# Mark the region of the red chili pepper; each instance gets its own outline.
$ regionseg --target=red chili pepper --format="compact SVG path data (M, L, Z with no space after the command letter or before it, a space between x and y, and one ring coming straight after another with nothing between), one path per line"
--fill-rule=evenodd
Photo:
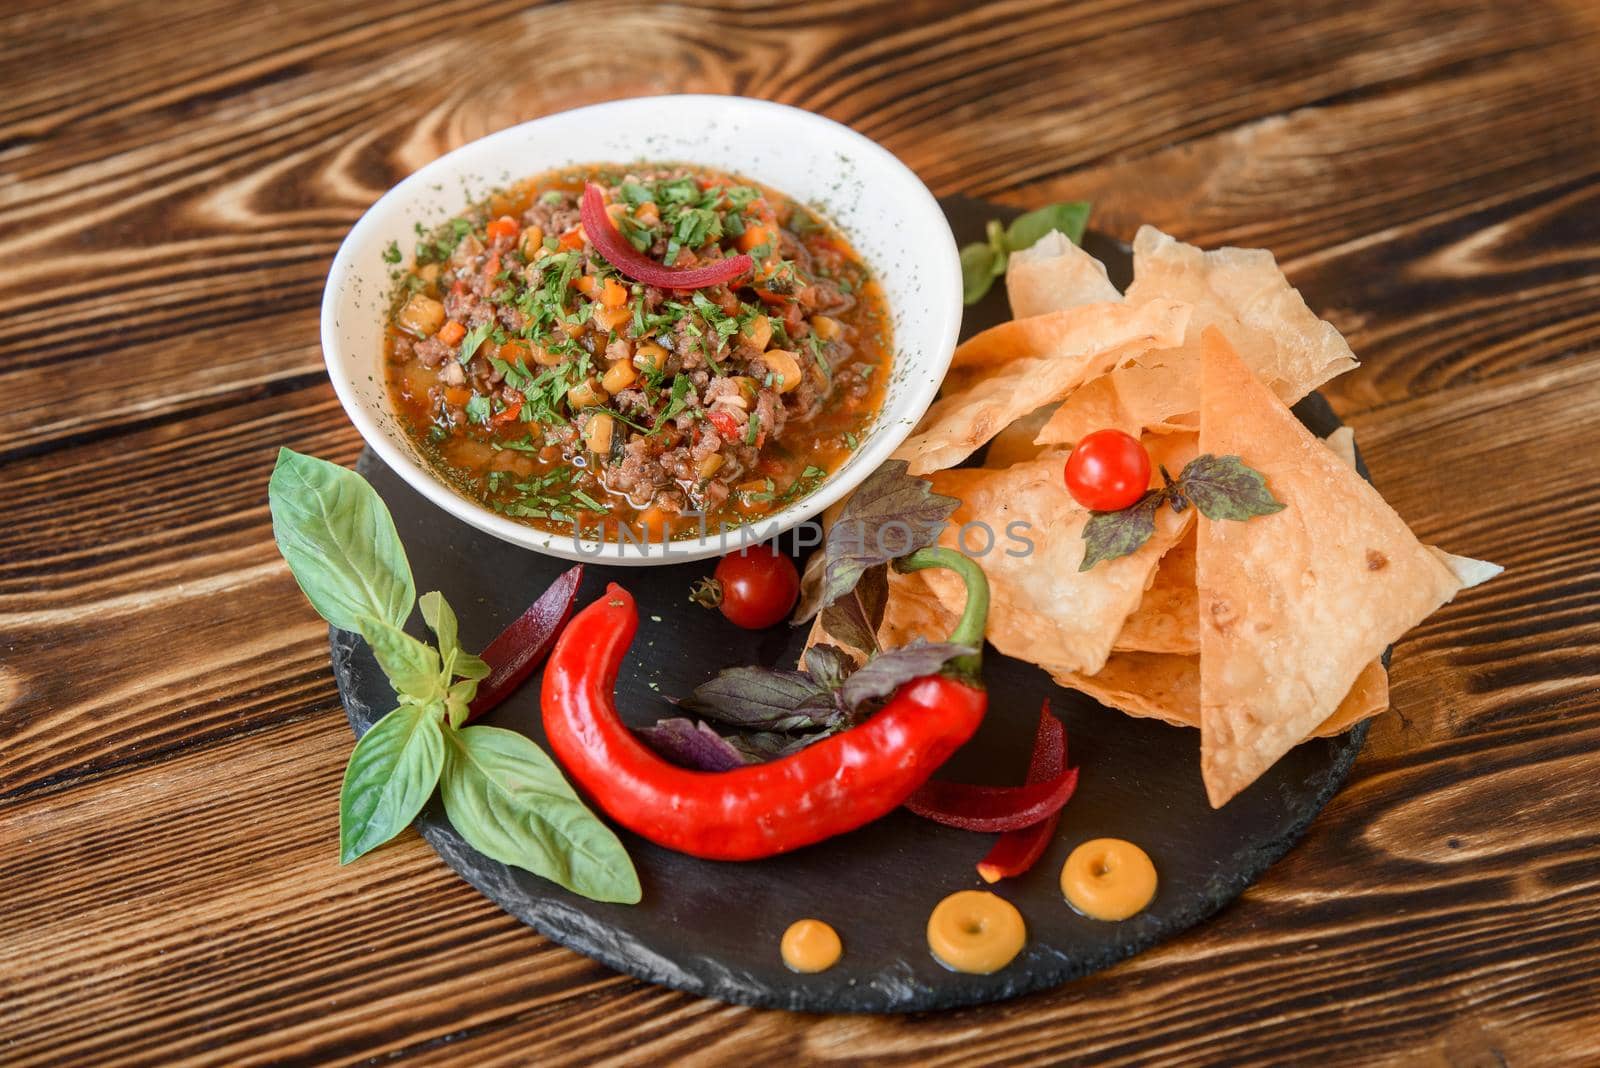
M1060 809L1038 823L1022 829L1004 832L977 867L980 877L991 884L1002 878L1019 876L1030 870L1043 854L1052 839L1059 820ZM1065 731L1060 721L1050 714L1047 698L1042 707L1027 779L1029 783L1046 782L1058 776L1065 770L1067 749Z
M482 655L491 668L491 674L480 682L475 698L469 706L467 721L478 718L497 706L521 685L536 667L544 661L570 615L583 574L583 565L577 565L560 575L524 613L491 642Z
M618 822L661 846L708 859L747 860L783 853L849 831L888 813L899 805L978 728L988 700L976 677L976 655L950 662L951 674L924 676L901 686L882 709L864 723L777 760L714 773L683 769L657 756L619 718L614 707L615 680L638 623L633 598L613 583L604 597L579 613L559 639L543 678L543 720L550 747L571 776ZM901 562L907 569L948 565L968 580L968 605L951 641L980 645L987 608L987 586L976 564L950 549L925 549Z
M741 254L689 268L672 268L653 260L635 248L618 230L606 212L603 192L598 184L588 183L580 203L580 215L584 232L597 251L622 274L635 281L665 289L692 290L730 282L750 272L754 265L750 256Z
M1065 736L1058 720L1048 714L1048 705L1041 714L1027 785L1016 787L972 785L939 781L928 782L908 799L905 806L916 814L948 826L980 832L1011 832L1031 827L1054 816L1070 798L1077 783L1077 768L1065 769ZM1057 737L1053 742L1049 736L1052 723ZM1059 756L1051 750L1059 745Z

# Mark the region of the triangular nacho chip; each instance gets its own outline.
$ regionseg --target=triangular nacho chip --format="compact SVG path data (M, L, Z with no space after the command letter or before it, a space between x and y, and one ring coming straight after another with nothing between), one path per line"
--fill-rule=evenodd
M1103 705L1136 717L1157 719L1176 726L1196 728L1201 727L1200 664L1199 656L1125 652L1112 653L1101 671L1093 675L1052 671L1052 677L1059 685L1085 693ZM1311 737L1332 737L1345 732L1359 722L1382 712L1388 707L1388 676L1381 660L1374 660L1363 669L1350 691L1331 716L1311 732Z
M1379 715L1389 707L1388 673L1381 659L1376 659L1365 666L1335 712L1312 732L1311 737L1333 737L1345 732L1363 720Z
M993 363L986 354L929 409L918 430L893 455L908 461L910 474L919 475L954 466L1016 419L1049 402L1058 401L1084 382L1103 374L1149 348L1174 345L1183 335L1189 314L1188 306L1175 301L1155 301L1140 305L1093 305L1041 317L1052 320L1053 342L1048 354ZM995 332L1038 320L1019 320L985 332L967 345Z
M1199 397L1199 336L1208 325L1221 329L1245 363L1286 403L1292 404L1324 382L1358 364L1338 330L1314 315L1265 250L1223 248L1207 252L1183 243L1150 226L1142 226L1134 239L1134 281L1126 294L1129 303L1159 299L1181 300L1195 306L1185 344L1171 352L1148 353L1065 401L1038 438L1040 444L1071 443L1100 426L1116 426L1131 433L1175 425L1192 428Z
M1035 444L1034 440L1042 426L1049 420L1056 406L1052 404L1044 406L1012 422L989 441L982 466L993 469L1001 469L1036 458L1046 447Z
M1106 706L1136 717L1157 719L1175 726L1196 728L1200 727L1199 656L1136 652L1117 652L1110 656L1100 670L1092 675L1046 667L1057 684L1086 694Z
M1357 469L1357 461L1353 428L1346 426L1340 426L1323 439L1325 445L1337 455L1347 466L1353 470Z
M1013 319L1023 319L1082 305L1121 300L1121 295L1109 280L1104 265L1060 232L1052 229L1031 247L1011 254L1006 272L1006 287Z
M1113 650L1195 655L1199 654L1198 595L1196 585L1196 534L1192 527L1182 540L1161 558L1149 587L1145 592L1135 612L1129 616L1114 643Z
M1096 671L1102 666L1127 616L1139 603L1158 559L1184 535L1194 511L1177 515L1165 507L1156 516L1154 536L1135 553L1079 570L1084 554L1083 530L1091 514L1068 494L1062 474L1066 453L1053 452L1003 470L957 469L933 474L933 491L962 500L939 543L972 553L989 579L991 599L987 638L1002 654L1064 670ZM924 571L928 585L951 612L964 604L964 588L958 577L944 571ZM1152 458L1178 468L1193 455L1194 442L1173 441Z
M1202 770L1212 805L1221 806L1334 713L1368 662L1462 588L1454 572L1416 538L1383 498L1304 427L1240 359L1222 332L1212 329L1203 335L1201 452L1237 456L1262 475L1284 510L1244 521L1199 520L1197 544L1201 662Z

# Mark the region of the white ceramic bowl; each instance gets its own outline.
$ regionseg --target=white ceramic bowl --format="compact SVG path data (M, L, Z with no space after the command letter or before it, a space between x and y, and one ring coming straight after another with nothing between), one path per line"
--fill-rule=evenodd
M561 558L625 565L678 562L722 554L741 543L767 540L801 523L847 494L899 446L932 402L957 342L962 306L958 250L939 204L914 173L886 150L840 123L791 107L740 97L686 95L628 99L555 114L494 133L435 160L386 193L356 224L333 259L321 309L321 338L329 376L346 411L370 447L414 488L453 516L506 541ZM474 502L434 475L400 428L382 374L382 334L392 284L383 253L392 241L408 253L415 243L414 224L430 228L463 211L469 203L511 182L575 163L685 162L723 169L757 180L815 208L843 229L871 267L885 290L892 317L894 356L883 409L851 458L804 499L729 536L639 546L552 534L512 521Z

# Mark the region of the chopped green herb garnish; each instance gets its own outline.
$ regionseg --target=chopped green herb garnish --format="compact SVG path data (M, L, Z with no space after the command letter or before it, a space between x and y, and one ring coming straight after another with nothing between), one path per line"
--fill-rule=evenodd
M494 320L488 320L478 324L467 331L460 345L458 357L459 362L464 365L470 361L484 340L488 338L495 328Z

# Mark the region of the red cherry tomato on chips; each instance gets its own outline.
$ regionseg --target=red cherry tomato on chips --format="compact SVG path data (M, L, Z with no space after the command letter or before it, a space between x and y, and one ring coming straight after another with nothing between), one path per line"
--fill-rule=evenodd
M711 579L702 581L691 596L693 600L706 607L717 607L729 621L740 627L753 630L769 627L785 619L797 601L800 585L798 571L790 558L770 546L762 545L747 548L721 558Z
M1071 496L1080 504L1094 511L1116 511L1132 505L1142 497L1149 485L1151 470L1150 458L1144 446L1133 436L1117 429L1104 429L1085 436L1074 448L1065 464L1065 482Z

